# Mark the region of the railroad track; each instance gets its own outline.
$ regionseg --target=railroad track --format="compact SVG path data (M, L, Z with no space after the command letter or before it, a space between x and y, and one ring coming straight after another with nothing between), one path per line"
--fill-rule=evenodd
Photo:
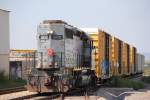
M12 100L25 100L23 99L30 100L52 100L57 98L60 97L60 94L56 93L42 93L40 94L36 93L38 94L33 94L24 96L11 99Z
M101 87L105 87L105 85L103 84L99 85L95 86L97 87L90 87L90 88L87 86L83 88L79 88L75 89L63 94L57 93L44 93L38 94L38 93L36 94L28 95L12 99L12 100L16 100L21 99L21 100L25 99L30 100L37 100L35 99L40 100L55 99L59 98L61 99L67 96L83 96L87 94L88 95L93 95L93 94L97 89ZM24 91L27 89L24 87L15 87L17 88L13 88L0 90L0 95L3 94L5 94L15 92ZM141 76L142 75L137 75L128 77L126 77L130 79L134 78L137 78Z
M21 87L10 88L4 89L0 89L0 95L5 94L12 93L16 92L25 91L27 90L25 86L19 86Z
M63 100L64 97L71 96L84 96L88 95L86 96L95 95L92 93L94 93L100 88L104 88L108 86L105 84L98 84L94 87L92 87L86 86L82 88L81 87L79 88L74 89L66 93L62 94L50 94L52 95L48 94L47 93L47 97L38 99L39 100L46 100L44 99L49 100L50 99L51 100L60 98L60 100ZM138 75L134 75L126 77L126 78L130 79L134 79L139 78L143 75L141 74L136 74ZM44 96L44 94L39 95L42 96ZM38 94L37 97L39 96ZM30 98L33 99L35 98Z
M17 99L21 100L19 99L23 100L25 99L28 100L49 100L58 99L63 100L64 97L69 96L84 96L86 92L86 89L84 88L85 89L81 88L83 89L77 88L79 89L75 89L70 91L66 93L57 93L59 92L53 93L47 93L35 94L21 97L13 99L11 100L19 100Z
M142 74L136 74L138 75L129 76L126 78L130 79L134 79L142 77Z
M84 88L80 89L80 88L72 90L66 93L57 93L59 92L53 93L41 93L39 94L34 92L32 93L31 91L31 93L25 90L27 89L24 87L17 87L15 88L4 89L0 90L1 97L0 95L1 100L2 99L6 99L4 100L8 99L15 100L25 100L23 99L30 100L43 100L47 99L45 100L49 99L47 100L51 99L49 100L58 99L60 98L61 99L66 96L80 95L84 95L85 93L85 88L83 89ZM9 94L10 92L10 96ZM8 96L5 96L6 95ZM14 95L16 96L13 96Z

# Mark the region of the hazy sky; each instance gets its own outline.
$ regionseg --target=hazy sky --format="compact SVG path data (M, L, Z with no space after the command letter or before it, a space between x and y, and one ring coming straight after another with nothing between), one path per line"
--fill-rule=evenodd
M115 36L137 47L138 51L141 52L150 52L150 0L0 0L0 8L9 10L11 11L10 16L10 42L11 48L20 49L31 49L36 48L36 34L37 26L42 20L49 19L60 19L65 21L72 25L79 27L98 27Z

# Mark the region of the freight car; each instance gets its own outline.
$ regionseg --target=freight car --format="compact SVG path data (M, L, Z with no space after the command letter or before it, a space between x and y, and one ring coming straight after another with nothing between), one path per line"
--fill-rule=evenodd
M145 58L144 55L143 55L139 53L137 53L136 56L136 72L137 74L141 74L143 71L143 67L145 62Z
M109 78L111 75L110 73L111 69L110 71L111 67L110 69L111 53L111 47L112 49L111 45L112 47L111 42L112 44L111 40L112 36L105 32L104 32L97 28L80 28L83 30L88 33L91 38L92 38L93 42L93 51L94 51L96 52L92 54L95 55L95 65L94 65L96 70L95 71L96 75L98 79L98 80L105 79Z
M113 76L117 76L130 75L142 72L142 68L144 63L144 57L137 54L137 49L117 38L112 36L106 32L101 30L97 28L82 28L80 29L70 25L63 21L59 20L45 20L38 26L37 35L38 49L36 55L37 56L35 68L33 68L28 76L27 88L29 91L46 92L66 92L74 88L90 85L96 85L96 83L103 82L103 80L109 79Z
M38 26L37 35L38 46L37 59L37 63L36 67L31 70L31 72L28 77L28 81L27 88L29 91L46 92L65 92L69 90L70 89L93 83L94 78L95 76L94 71L91 70L91 62L92 56L91 58L92 48L92 41L90 37L83 31L66 23L66 22L59 20L45 20Z
M106 32L101 30L98 28L80 28L83 30L88 33L90 37L91 37L93 41L93 46L96 48L93 48L93 50L95 49L96 53L95 54L95 66L94 64L96 70L95 71L96 77L97 75L98 80L103 81L101 80L107 79L113 76L127 76L136 74L138 70L137 69L141 70L139 68L139 67L137 68L138 65L143 67L143 65L144 63L142 65L138 62L142 60L135 60L137 59L141 59L136 57L137 55L137 49L134 47L128 44L117 38L112 36ZM144 62L144 60L142 61Z

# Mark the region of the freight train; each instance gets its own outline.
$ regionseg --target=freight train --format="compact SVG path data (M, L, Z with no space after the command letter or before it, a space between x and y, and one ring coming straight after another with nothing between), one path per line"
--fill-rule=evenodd
M29 75L28 74L27 88L29 91L44 92L66 92L72 89L84 86L95 85L103 80L108 79L114 76L130 75L138 73L142 73L142 69L144 62L144 56L137 54L137 49L124 42L117 38L112 36L104 31L97 28L78 28L71 25L63 21L59 20L45 20L38 26L37 33L37 49L36 56L37 56L35 68L32 68Z

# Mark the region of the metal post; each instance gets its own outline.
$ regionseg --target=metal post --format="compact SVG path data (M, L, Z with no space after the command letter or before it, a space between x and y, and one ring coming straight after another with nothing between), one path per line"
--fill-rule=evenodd
M80 62L80 53L79 56L79 69L81 67Z
M53 56L53 63L54 61L53 65L55 69L55 53Z
M61 100L64 100L64 96L61 92Z
M43 53L41 51L41 68L43 68Z
M78 57L79 63L79 69L80 67L80 54L78 55L79 59Z
M34 64L34 69L36 66L36 50L33 54L33 58L34 56L33 60Z
M94 51L95 55L93 56L95 57L94 64L95 62L94 66L95 65L94 69L98 70L96 68L97 65L95 64L97 63L96 56L96 47L94 46L95 53ZM99 65L98 64L98 66L99 66Z
M61 64L61 68L62 66L62 51L61 54L61 62L60 60Z
M23 72L22 68L22 64L23 65L21 60L21 66L20 64L21 68L21 77L23 80L23 73L22 70Z
M26 69L25 73L27 74L27 52L26 55L26 66L25 71Z
M78 53L77 56L77 67L79 67L78 64Z
M28 53L28 61L29 59L28 68L28 72L31 67L30 64L31 64L30 57L30 53Z

